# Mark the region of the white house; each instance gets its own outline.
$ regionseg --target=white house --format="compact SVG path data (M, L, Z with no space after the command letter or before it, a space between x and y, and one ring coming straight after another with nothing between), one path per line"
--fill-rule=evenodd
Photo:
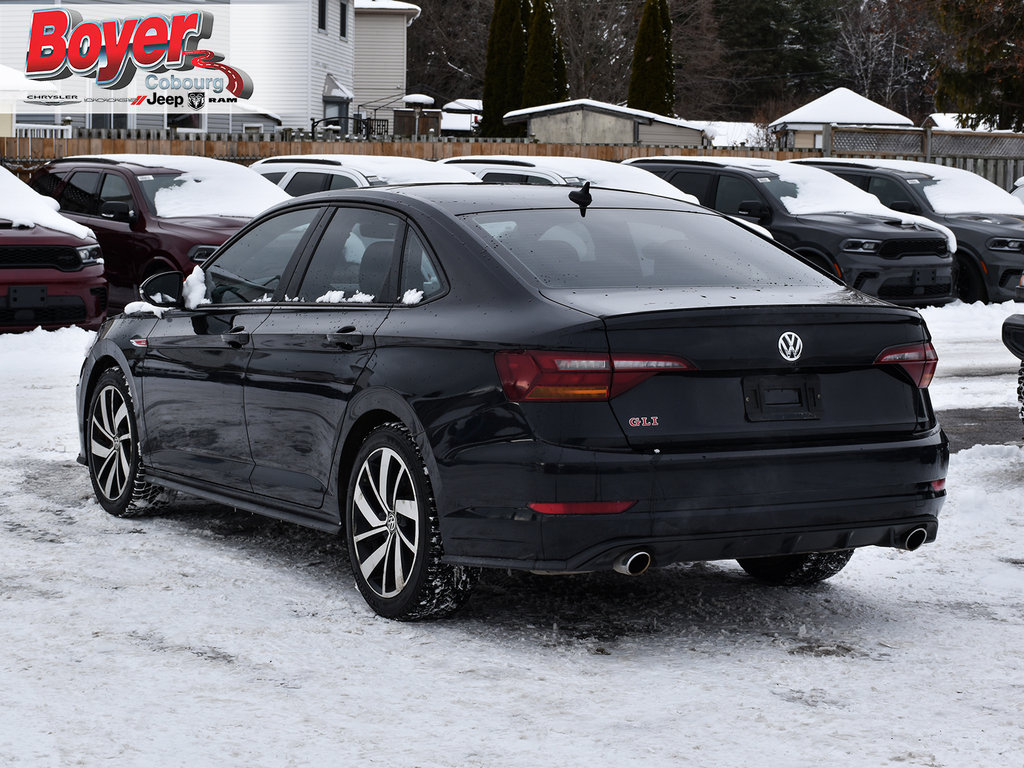
M355 41L354 110L368 118L388 121L389 129L394 127L394 109L403 107L403 98L406 94L407 48L407 28L420 16L420 8L413 4L396 0L354 0L356 35Z
M775 135L780 148L789 149L822 148L824 126L833 124L857 126L914 127L912 120L846 88L838 88L779 118L769 125L769 130Z

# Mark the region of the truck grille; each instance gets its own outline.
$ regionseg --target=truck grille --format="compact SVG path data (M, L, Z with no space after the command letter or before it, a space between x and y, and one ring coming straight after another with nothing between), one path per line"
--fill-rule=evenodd
M23 326L69 324L85 321L86 317L86 311L85 304L81 298L75 297L50 298L50 303L44 306L33 308L0 308L0 327L7 326Z
M943 255L947 253L946 240L938 238L907 239L888 240L883 243L879 252L882 257L889 258L898 258L908 255Z
M75 248L70 246L53 246L37 245L35 246L12 246L0 247L0 269L19 268L37 269L42 268L51 268L67 272L79 270L82 266L80 257Z

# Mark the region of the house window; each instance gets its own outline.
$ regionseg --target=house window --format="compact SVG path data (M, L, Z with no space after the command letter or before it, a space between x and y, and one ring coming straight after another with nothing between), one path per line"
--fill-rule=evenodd
M327 0L318 0L318 28L322 30L326 30Z
M338 125L345 133L349 132L348 124L349 106L349 100L335 99L324 97L324 118L337 118L325 121L327 125Z
M343 0L340 4L340 10L341 14L340 23L340 38L347 38L347 3Z

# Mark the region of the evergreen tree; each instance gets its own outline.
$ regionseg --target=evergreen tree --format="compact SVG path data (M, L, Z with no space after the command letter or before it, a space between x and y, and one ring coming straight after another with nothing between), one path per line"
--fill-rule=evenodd
M937 71L936 101L940 109L970 114L968 127L974 128L984 121L997 128L1024 131L1024 50L1020 44L1024 39L1024 5L996 0L942 0L939 7L939 23L950 39L950 55L940 61Z
M671 113L674 105L674 98L667 96L673 88L666 83L674 77L669 64L671 60L671 38L666 39L664 32L668 14L661 11L664 0L646 0L641 17L635 42L627 101L629 107L666 115Z
M546 0L539 0L533 12L528 44L523 85L523 108L563 101L566 97L567 91L565 60L561 45L553 22L551 8Z
M835 49L835 40L838 29L833 0L746 0L742 4L731 0L716 0L715 6L721 38L725 48L724 60L728 69L731 107L723 118L750 120L770 107L778 112L773 118L826 92L834 83L831 58Z
M522 21L523 0L496 0L489 32L483 91L483 114L480 127L480 136L491 137L514 136L522 135L526 128L521 124L506 126L502 120L505 113L521 108L527 40Z
M668 0L660 0L659 10L664 41L665 67L666 77L663 84L665 89L665 99L669 107L663 114L669 115L674 114L675 96L675 65L673 53L673 34L672 23Z

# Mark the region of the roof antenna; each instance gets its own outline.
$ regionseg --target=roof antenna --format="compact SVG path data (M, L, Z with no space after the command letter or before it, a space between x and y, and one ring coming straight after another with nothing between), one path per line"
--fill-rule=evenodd
M568 196L570 201L578 205L580 209L581 217L585 217L587 207L592 203L593 199L590 193L590 182L588 181L583 185L582 189L570 192Z

